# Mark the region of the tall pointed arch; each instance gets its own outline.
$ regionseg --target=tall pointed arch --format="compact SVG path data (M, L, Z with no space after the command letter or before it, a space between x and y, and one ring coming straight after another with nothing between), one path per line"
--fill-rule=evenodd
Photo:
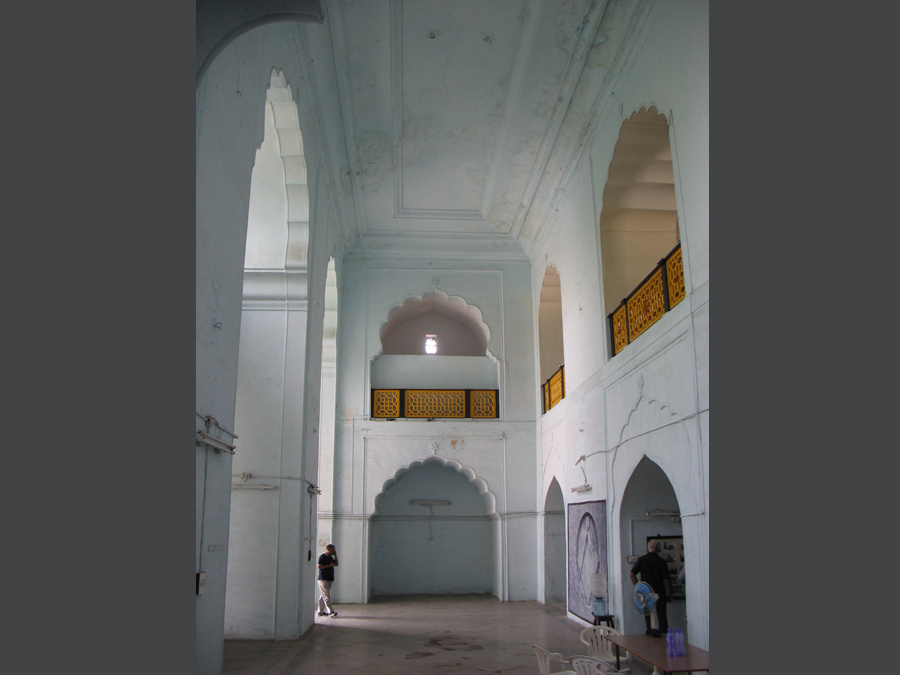
M667 118L652 105L648 108L642 107L623 122L610 165L602 200L603 206L599 222L605 312L611 313L678 243L680 239L676 208L676 194Z
M265 94L263 138L255 153L250 182L235 403L235 423L245 444L233 460L225 603L225 637L243 639L285 639L300 634L302 617L294 608L313 592L302 571L309 562L296 545L298 535L311 540L315 521L309 495L287 488L281 465L299 466L304 445L302 421L307 400L307 363L293 355L305 353L308 342L308 241L309 205L306 165L296 103L283 70L272 68Z

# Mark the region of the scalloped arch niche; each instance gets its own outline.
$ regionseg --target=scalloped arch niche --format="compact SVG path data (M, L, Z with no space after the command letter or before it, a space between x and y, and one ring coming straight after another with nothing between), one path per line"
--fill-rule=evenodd
M373 388L410 388L499 389L498 360L490 353L491 331L483 319L480 309L458 296L452 296L435 289L422 294L407 297L402 304L393 305L379 331L382 350L372 361L371 384ZM438 349L435 354L426 354L426 339L433 335Z
M435 289L420 296L416 295L408 297L401 305L395 305L389 312L387 321L382 325L379 336L381 341L383 354L408 355L425 355L425 336L432 334L437 336L437 354L449 356L487 356L490 342L490 330L483 320L481 311L458 296L449 296L444 292Z
M493 557L495 532L492 516L496 517L495 499L484 481L476 477L473 470L437 455L402 468L383 485L382 492L375 498L375 509L370 526L369 557L369 574L371 595L497 593L493 585L495 561ZM436 500L450 503L433 505L413 504L422 500Z

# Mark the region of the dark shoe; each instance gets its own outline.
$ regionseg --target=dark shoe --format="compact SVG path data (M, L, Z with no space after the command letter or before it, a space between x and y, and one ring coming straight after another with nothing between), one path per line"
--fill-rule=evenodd
M336 611L334 611L329 614L330 617L336 617L338 615Z
M317 615L320 616L328 616L328 614L324 612L318 612Z

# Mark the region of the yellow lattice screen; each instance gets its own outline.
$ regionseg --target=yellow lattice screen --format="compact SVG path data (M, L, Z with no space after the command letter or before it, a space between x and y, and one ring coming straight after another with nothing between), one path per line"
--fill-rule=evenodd
M669 305L670 309L680 302L686 295L683 269L682 252L679 248L666 262L667 280L669 296Z
M382 390L374 390L373 396L372 417L382 418L395 418L400 416L400 390Z
M628 343L628 339L626 305L623 304L619 309L614 312L612 318L614 342L614 354L619 353Z
M472 390L470 393L470 413L472 418L494 418L498 417L497 410L497 400L496 391L492 390Z
M666 312L663 285L662 268L658 269L645 281L627 302L630 339L632 341L645 331Z
M546 413L550 408L549 390L549 386L545 383L542 387L543 398L544 404L544 412Z
M624 304L609 315L613 356L644 332L668 311L686 297L682 252L680 243L645 281L628 297Z
M564 383L563 370L561 367L549 380L548 384L549 394L549 407L551 408L560 402L565 395L564 388Z
M441 417L446 418L466 418L465 403L465 390L405 390L405 417L412 418Z

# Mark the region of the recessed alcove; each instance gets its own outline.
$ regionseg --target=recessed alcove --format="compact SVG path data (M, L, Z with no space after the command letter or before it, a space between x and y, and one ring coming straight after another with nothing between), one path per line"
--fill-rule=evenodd
M499 362L489 351L491 333L479 309L458 296L451 296L435 288L422 295L409 296L403 303L393 306L379 332L383 351L372 360L370 382L372 389L499 389ZM428 353L426 346L429 339L434 353Z

